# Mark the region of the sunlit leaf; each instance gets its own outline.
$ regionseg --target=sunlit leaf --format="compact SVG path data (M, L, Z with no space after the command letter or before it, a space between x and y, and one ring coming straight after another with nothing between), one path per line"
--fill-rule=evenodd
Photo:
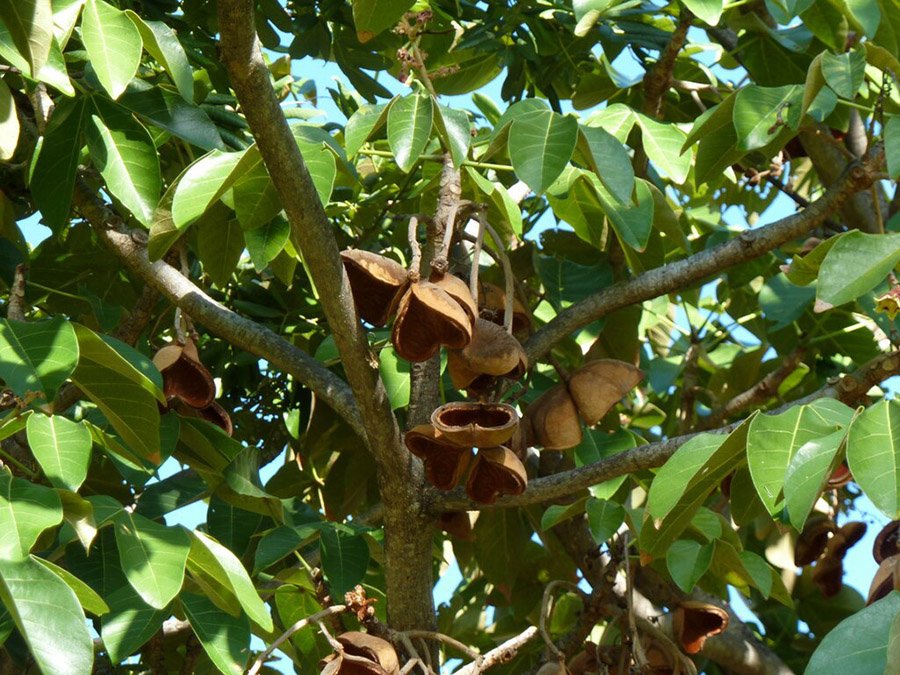
M54 486L77 491L86 478L90 461L92 444L90 431L83 424L79 424L58 415L33 414L29 417L27 425L28 442L44 473Z
M104 89L115 99L122 93L135 74L140 61L142 46L141 34L125 13L102 0L86 0L82 22L82 38L92 67Z

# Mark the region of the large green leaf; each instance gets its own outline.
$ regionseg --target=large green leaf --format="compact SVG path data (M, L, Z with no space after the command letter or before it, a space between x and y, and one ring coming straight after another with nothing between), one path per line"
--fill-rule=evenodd
M619 202L610 194L595 176L591 176L591 182L596 192L602 206L620 241L630 247L638 251L643 251L646 247L652 231L654 210L655 206L652 193L647 183L641 179L635 180L635 188L636 204L630 200Z
M513 584L524 566L523 553L531 535L531 530L525 522L523 514L518 509L493 509L481 512L473 529L475 537L474 551L476 560L487 579L496 584L502 583Z
M612 434L592 428L588 428L584 430L582 443L577 446L573 452L575 464L578 467L602 461L634 447L636 443L634 435L622 429ZM592 496L598 499L610 499L622 484L627 480L628 476L624 475L592 486L588 489Z
M83 612L75 594L67 584L49 569L29 557L16 561L0 558L0 597L12 617L20 633L27 643L40 670L55 675L82 675L92 672L93 656L93 642L89 633Z
M835 432L819 438L811 439L798 448L792 458L785 474L783 491L789 519L794 528L801 531L808 515L821 493L825 483L832 472L836 457L847 435L847 429L843 428Z
M637 120L642 132L642 141L643 147L650 161L673 181L678 184L684 183L690 170L692 157L690 152L682 151L687 138L686 134L673 124L666 124L659 122L644 115L638 115Z
M35 556L30 558L45 567L64 581L74 593L83 609L97 616L101 616L110 611L109 607L99 594L86 583L67 570L45 559Z
M288 241L290 233L290 225L284 217L276 216L267 223L253 229L244 229L243 239L255 269L260 272L283 251Z
M158 154L148 131L126 110L97 96L94 100L94 108L86 133L91 160L103 177L109 192L129 210L139 222L149 227L152 222L154 210L158 202L162 185Z
M161 462L159 429L160 419L157 402L164 399L156 384L139 371L90 330L80 326L75 327L81 354L78 366L72 376L73 381L91 401L95 403L115 430L135 453L150 462L157 463Z
M63 516L62 508L59 497L55 491L50 488L32 483L24 479L11 476L6 470L0 470L0 531L3 535L0 539L0 559L15 560L26 558L42 532L61 523Z
M18 143L20 129L19 120L16 112L15 103L9 88L4 80L0 80L0 161L8 161L13 157Z
M86 0L82 22L82 39L91 65L104 88L114 100L122 93L135 74L139 65L142 48L141 33L124 12L117 9L102 0Z
M722 13L724 4L722 0L683 0L684 5L700 19L711 26L717 26Z
M625 143L630 132L637 120L637 116L630 107L621 103L615 103L593 113L585 119L584 124L589 127L600 127L612 135L621 143Z
M43 393L45 403L52 402L61 384L72 375L79 360L79 347L72 325L61 316L50 320L31 322L22 322L6 319L0 320L0 378L19 397L26 397L28 392Z
M383 31L394 26L409 8L414 4L414 0L352 0L352 7L353 19L358 39L362 43L369 41Z
M235 183L233 189L233 197L235 214L243 229L249 231L267 225L281 210L281 204L275 188L262 161L249 170L239 179Z
M686 593L691 593L697 583L709 568L712 561L714 550L714 544L701 544L692 540L678 540L673 542L666 552L666 564L672 579L680 589Z
M591 168L611 195L621 202L625 203L630 201L635 186L634 173L629 155L623 144L602 128L582 126L579 129L579 136L578 143L583 155L587 158Z
M876 234L869 234L854 230L841 237L827 252L820 266L818 276L816 309L820 311L849 302L870 291L876 286L884 281L887 275L900 260L900 233Z
M45 224L53 230L59 230L66 224L71 204L79 156L82 145L82 133L86 106L83 97L72 101L64 100L58 104L50 118L30 179L32 197L42 216Z
M167 527L136 514L122 510L114 518L116 543L124 572L130 584L145 601L154 608L162 609L180 592L184 577L186 561L191 547L189 536L179 527Z
M747 457L752 478L761 499L771 514L775 514L782 506L782 492L786 474L792 458L799 449L809 441L819 439L847 426L852 418L852 410L840 402L830 399L820 399L806 405L796 406L778 415L758 415L751 421L747 442Z
M892 519L900 518L900 400L882 400L857 416L850 427L847 445L847 459L855 480L874 504Z
M624 508L619 504L603 499L592 498L587 501L585 508L588 526L592 537L598 546L606 542L616 533L623 522L626 514Z
M823 77L830 88L839 96L846 99L853 100L862 85L865 76L866 58L865 51L861 49L856 49L840 54L833 54L827 51L822 54L821 68Z
M50 0L17 0L0 3L0 18L6 26L18 51L27 61L30 66L30 72L35 78L48 59L53 39L52 9Z
M436 111L435 124L438 135L445 149L449 151L454 165L458 168L466 157L470 143L472 139L469 118L465 111L438 105Z
M541 255L535 257L535 267L543 286L548 301L558 312L603 287L612 284L612 274L607 264L600 264L592 266L580 265L570 260Z
M386 122L389 107L394 103L394 99L385 104L362 105L348 120L344 130L344 146L347 156L354 156L369 138L383 127Z
M79 424L58 415L49 416L41 414L34 414L29 417L27 425L28 442L45 475L55 487L66 488L76 492L86 478L90 462L92 442L90 430L83 424Z
M238 178L258 164L260 160L258 150L254 147L246 151L232 152L211 151L192 164L180 178L172 201L171 215L175 227L182 230L199 217L231 187Z
M106 650L114 663L118 663L146 643L159 629L171 612L167 609L160 610L149 606L129 585L125 585L106 597L111 612L101 618L101 636Z
M162 87L154 86L142 80L135 80L117 100L119 104L135 113L144 121L179 137L203 150L224 149L224 145L215 125L202 109L185 101L181 96Z
M892 624L896 616L900 615L900 592L894 591L884 598L847 618L825 636L812 656L805 672L809 675L845 675L849 672L861 673L891 673L893 666L887 662L888 643Z
M221 673L239 675L243 672L250 653L250 630L246 615L235 618L218 608L208 598L190 593L184 593L179 597L187 619L209 658Z
M93 507L91 503L76 493L71 491L58 489L57 493L60 499L63 511L63 516L67 524L71 527L85 551L89 549L98 531L93 516Z
M513 121L509 131L509 153L511 162L518 177L522 180L536 193L544 192L560 175L572 157L578 138L578 122L573 116L566 116L547 110L534 110L518 117Z
M211 537L199 531L192 532L191 551L188 560L188 569L200 568L213 577L233 593L248 617L267 632L273 629L272 620L242 563L233 553Z
M194 97L194 87L192 71L185 52L174 30L163 22L144 20L131 10L126 10L126 14L138 29L144 47L165 70L169 75L181 96L189 103L193 103Z
M343 597L344 593L350 590L362 580L368 566L369 556L368 544L362 535L352 533L346 527L338 525L332 525L327 527L323 527L320 534L320 543L323 572L335 597Z
M301 125L295 125L292 129L305 163L309 171L315 188L322 204L328 204L330 200L337 173L336 160L333 146L325 142L317 142L307 134L303 130L316 130L312 127L305 127Z
M778 87L763 87L755 85L749 85L739 90L735 97L733 120L739 148L746 151L764 147L778 135L782 128L796 117L799 121L799 114L802 103L803 86L797 85L789 85Z
M392 345L388 344L379 353L379 369L392 409L402 408L409 404L410 390L410 366L409 362L398 357Z
M430 96L420 93L415 93L396 100L391 106L387 118L387 128L388 142L400 169L407 173L414 167L427 144L432 131L434 112L434 105Z
M198 222L197 233L197 250L204 270L216 286L223 287L227 284L239 261L245 246L243 231L236 218L231 217L231 212L222 205L218 205L202 216Z

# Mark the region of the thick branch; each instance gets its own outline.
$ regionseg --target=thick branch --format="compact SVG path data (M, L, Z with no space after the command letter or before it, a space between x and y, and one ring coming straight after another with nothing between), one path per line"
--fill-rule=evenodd
M854 163L821 198L812 203L807 209L755 230L747 230L729 241L676 262L649 270L629 280L620 282L580 301L563 311L529 338L525 345L529 362L534 363L547 353L554 345L571 333L615 310L688 287L728 268L758 257L800 236L819 225L854 194L871 186L876 179L884 158L883 147L879 143L862 163Z
M114 227L122 225L120 221L86 185L79 181L75 186L74 199L75 206L90 223L100 238L126 265L131 271L208 329L237 347L267 360L311 389L349 423L360 436L364 438L364 427L351 393L347 384L307 354L268 329L233 312L212 299L179 272L161 260L150 264L141 232L130 233Z
M302 254L320 295L321 303L359 409L368 443L378 469L379 490L384 504L386 571L389 617L395 629L430 628L435 624L432 592L431 531L419 508L422 477L421 467L402 446L398 426L365 333L355 311L349 283L340 258L333 230L270 82L270 74L261 54L254 26L255 4L252 0L219 0L217 5L222 57L230 73L231 83L291 225L292 236Z

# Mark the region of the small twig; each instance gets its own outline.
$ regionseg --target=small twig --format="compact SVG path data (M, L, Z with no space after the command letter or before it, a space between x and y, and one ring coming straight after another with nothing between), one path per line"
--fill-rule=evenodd
M407 635L401 632L396 634L402 645L403 645L411 659L417 662L424 675L433 675L433 671L428 667L426 665L418 652Z
M266 648L256 659L253 664L247 672L247 675L256 675L259 671L264 663L275 650L297 632L312 623L318 624L327 638L331 638L329 642L333 640L328 632L324 628L321 623L321 619L344 612L347 608L346 605L335 605L324 609L314 614L299 620L292 625Z
M420 268L422 253L417 239L418 219L416 216L412 216L409 221L408 230L408 240L411 251L410 274L411 279L415 282L420 278Z
M474 660L480 657L479 653L466 645L448 635L433 631L413 629L401 632L405 635L411 638L431 639L445 644L459 651L464 654L469 658Z
M12 285L10 290L7 309L7 318L19 321L25 321L25 294L26 276L29 268L28 265L23 263L16 266Z
M622 533L622 541L623 555L626 579L626 593L627 615L629 629L632 639L632 653L637 666L642 670L647 663L647 659L637 630L636 623L633 599L633 580L630 570L630 556L628 550L628 531Z
M521 633L506 641L497 647L489 651L478 660L458 670L454 675L478 675L493 666L507 661L514 657L518 650L526 644L538 634L538 627L530 626Z
M478 282L481 252L483 247L484 232L485 230L481 220L478 220L479 225L478 234L475 238L474 246L472 255L472 259L470 275L470 292L475 303L478 307L479 297L479 287Z
M564 580L555 580L546 585L543 595L539 623L539 627L540 633L546 645L560 663L565 662L566 654L557 647L549 633L547 625L553 603L553 593L556 588L562 586L574 591L580 595L581 592L575 584Z
M416 665L421 665L421 660L417 658L412 659L408 660L400 671L399 675L407 675L412 672Z
M504 244L501 238L494 228L488 223L482 212L479 212L478 217L479 222L484 229L489 233L494 241L501 263L503 269L505 284L504 329L512 335L513 314L515 285L515 281L510 263L508 257L505 252Z
M570 378L570 374L566 368L551 354L548 354L545 359L554 369L563 383L568 384Z

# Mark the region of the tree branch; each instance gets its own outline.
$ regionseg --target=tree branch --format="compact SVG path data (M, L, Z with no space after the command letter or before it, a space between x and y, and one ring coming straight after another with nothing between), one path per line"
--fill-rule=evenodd
M521 633L506 641L497 647L487 652L478 660L456 671L455 675L478 675L492 666L506 662L515 656L518 650L537 635L538 629L534 626L530 626Z
M614 284L576 303L559 314L529 338L525 345L529 363L534 363L547 353L554 345L571 333L617 309L657 297L664 294L688 287L730 267L758 257L800 236L819 225L854 194L869 187L876 180L884 158L883 145L877 144L863 162L852 164L825 194L803 211L786 217L769 225L753 230L745 230L738 236L718 246L698 253L676 262L649 270L631 279Z
M89 222L99 237L126 265L131 271L208 329L237 347L267 360L305 385L343 417L360 436L364 438L364 427L351 392L346 383L303 351L292 345L269 329L243 317L216 302L174 268L162 261L151 263L147 257L144 232L127 232L120 220L92 190L81 181L76 181L73 199L76 207Z

